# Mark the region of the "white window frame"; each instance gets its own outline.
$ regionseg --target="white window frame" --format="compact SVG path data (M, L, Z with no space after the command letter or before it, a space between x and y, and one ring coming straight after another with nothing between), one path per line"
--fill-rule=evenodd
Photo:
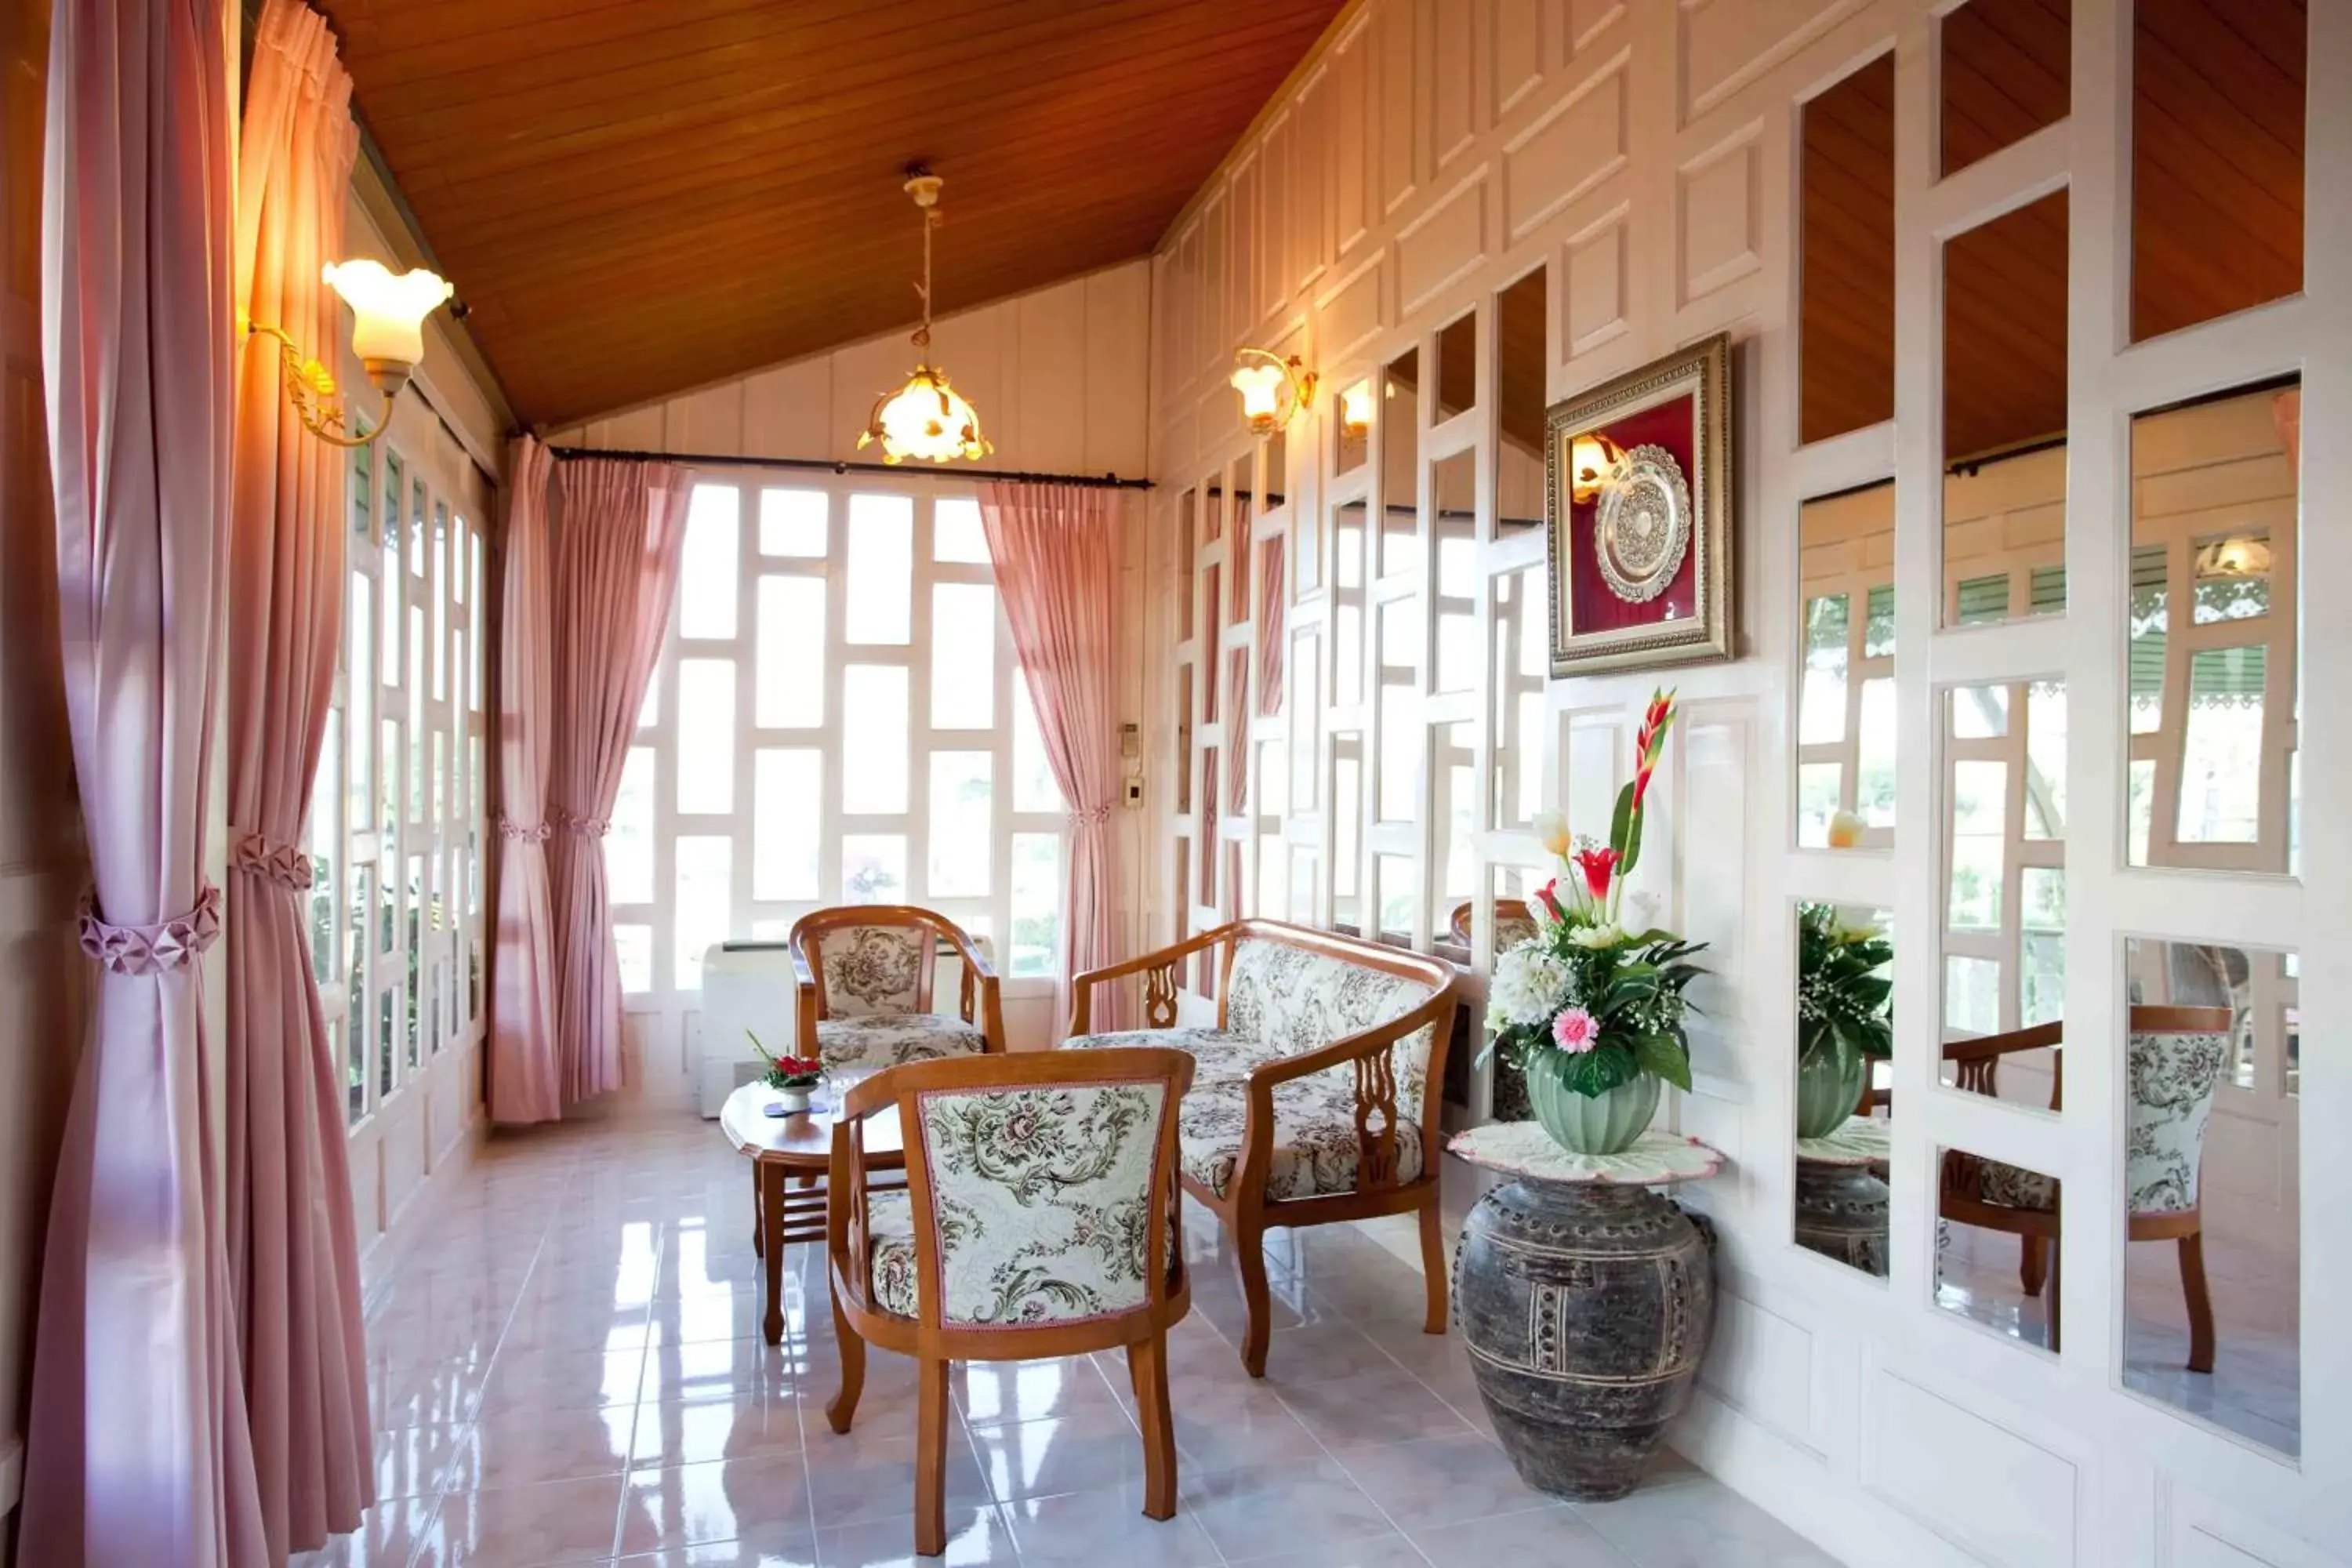
M732 637L688 636L675 606L633 747L649 749L654 758L653 900L612 905L615 932L644 930L651 983L625 991L625 1010L643 1014L683 1012L698 1005L699 986L682 984L677 940L677 845L680 837L725 837L730 841L727 940L782 941L801 914L842 903L842 839L845 834L902 834L907 841L907 881L898 900L934 910L965 926L982 926L1007 999L1053 996L1067 938L1064 889L1068 852L1067 809L1013 810L1015 682L1022 677L999 596L992 711L985 727L933 727L929 605L935 584L995 584L990 564L934 560L935 510L940 500L977 499L970 479L713 466L695 471L694 483L739 491L736 626ZM808 729L757 725L758 582L762 575L815 578L826 583L823 721ZM787 900L753 899L755 752L762 749L814 750L822 756L816 897ZM852 664L902 667L908 671L908 810L900 813L849 814L843 809L843 671ZM907 497L914 506L908 642L899 645L850 644L845 637L849 500L860 494ZM950 751L986 752L992 759L990 883L986 896L935 898L929 894L930 757ZM731 810L688 815L677 808L680 753L677 673L681 658L731 659L735 668ZM1012 851L1014 835L1050 835L1055 841L1056 961L1045 973L1013 973ZM760 495L764 489L816 491L827 498L826 554L822 558L762 555L760 549Z

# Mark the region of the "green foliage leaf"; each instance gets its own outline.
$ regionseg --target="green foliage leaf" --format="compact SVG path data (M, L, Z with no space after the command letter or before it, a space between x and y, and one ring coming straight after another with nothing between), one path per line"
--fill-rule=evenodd
M1560 1083L1570 1091L1590 1097L1601 1094L1632 1080L1641 1071L1633 1054L1616 1046L1601 1046L1589 1052L1574 1055L1557 1053Z
M1692 1085L1687 1048L1682 1041L1670 1035L1653 1034L1637 1037L1634 1045L1633 1058L1641 1069L1688 1092Z

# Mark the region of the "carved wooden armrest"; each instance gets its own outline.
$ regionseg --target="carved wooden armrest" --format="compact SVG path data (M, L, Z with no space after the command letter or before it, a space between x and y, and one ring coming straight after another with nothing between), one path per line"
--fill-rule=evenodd
M1276 1084L1352 1065L1354 1070L1355 1121L1358 1146L1357 1191L1393 1188L1399 1184L1399 1113L1393 1046L1423 1028L1443 1029L1456 1002L1449 986L1409 1012L1313 1051L1264 1064L1250 1073L1242 1159L1261 1171L1270 1163L1275 1117L1272 1094ZM1430 1088L1425 1068L1423 1093L1425 1105Z
M1177 975L1181 958L1231 939L1224 927L1185 939L1140 956L1074 975L1070 1036L1091 1033L1091 989L1099 983L1141 973L1146 975L1145 1026L1158 1028L1172 1026L1176 1020Z

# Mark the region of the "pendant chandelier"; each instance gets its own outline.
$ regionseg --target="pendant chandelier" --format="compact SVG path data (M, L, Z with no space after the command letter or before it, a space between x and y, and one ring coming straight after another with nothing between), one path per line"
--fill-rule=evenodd
M953 391L944 372L933 366L929 359L932 302L931 278L932 232L942 220L937 203L943 181L919 163L908 168L905 188L920 211L923 237L923 277L917 289L921 305L921 323L910 340L919 352L919 365L903 385L878 399L857 447L879 443L885 463L896 464L908 458L943 464L958 458L976 460L992 453L992 446L981 435L978 413L964 397Z

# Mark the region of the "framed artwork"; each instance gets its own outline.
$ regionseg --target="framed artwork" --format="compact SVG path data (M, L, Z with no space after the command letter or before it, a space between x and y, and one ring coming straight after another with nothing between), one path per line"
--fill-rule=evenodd
M1553 677L1726 658L1732 655L1735 635L1729 337L1721 333L1550 407L1547 418L1547 531L1551 588L1549 664Z

